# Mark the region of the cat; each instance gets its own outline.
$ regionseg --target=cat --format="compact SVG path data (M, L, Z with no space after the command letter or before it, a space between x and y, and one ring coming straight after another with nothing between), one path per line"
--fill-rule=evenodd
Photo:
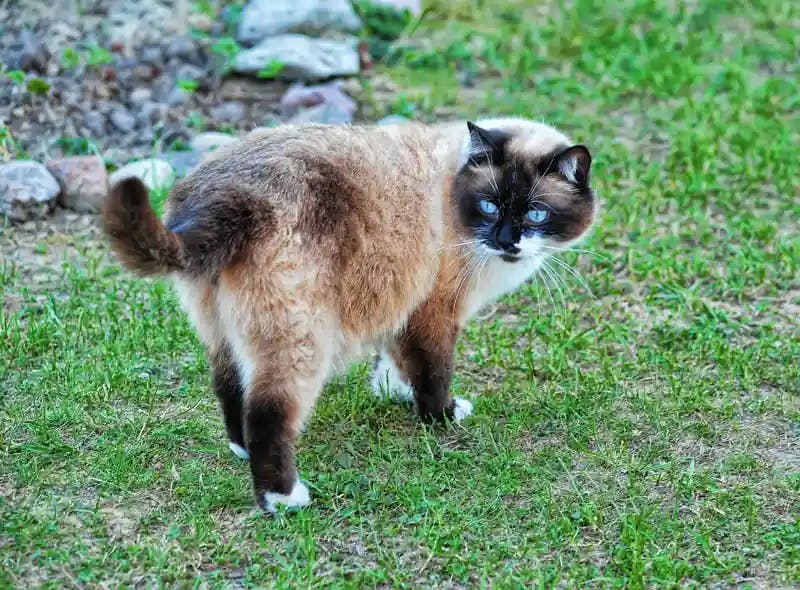
M200 167L175 185L166 203L163 221L154 214L145 185L134 177L120 181L111 190L103 210L104 227L112 248L125 265L143 275L170 275L189 318L206 346L232 452L249 461L257 504L271 513L280 505L303 506L311 499L295 468L294 443L328 377L370 349L378 353L372 384L375 393L412 401L424 421L462 420L472 412L472 402L450 397L454 350L459 332L472 314L530 278L548 256L585 236L595 218L595 198L589 180L592 159L587 147L572 144L561 132L540 122L509 118L455 124L378 126L286 126L257 132L212 154Z

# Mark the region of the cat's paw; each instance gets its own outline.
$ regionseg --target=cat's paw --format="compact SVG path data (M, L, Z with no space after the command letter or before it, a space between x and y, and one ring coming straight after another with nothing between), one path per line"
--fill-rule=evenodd
M265 511L275 514L279 505L290 507L299 507L306 506L310 501L310 496L307 486L298 479L293 486L291 491L288 495L270 492L263 493L263 501L262 506Z
M455 422L459 422L463 420L471 414L473 410L473 404L469 401L462 398L454 398L453 419Z
M233 453L237 457L240 459L247 460L249 459L249 454L247 450L238 444L233 442L229 442L229 448Z

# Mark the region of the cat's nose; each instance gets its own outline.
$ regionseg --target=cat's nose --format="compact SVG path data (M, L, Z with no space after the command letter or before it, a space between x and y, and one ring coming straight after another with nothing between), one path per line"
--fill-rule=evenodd
M502 250L506 253L514 255L519 254L520 248L513 243L509 242L498 241L498 244Z
M520 250L516 245L519 239L518 232L515 232L511 224L506 223L499 228L496 235L496 244L506 253L514 255L518 254Z

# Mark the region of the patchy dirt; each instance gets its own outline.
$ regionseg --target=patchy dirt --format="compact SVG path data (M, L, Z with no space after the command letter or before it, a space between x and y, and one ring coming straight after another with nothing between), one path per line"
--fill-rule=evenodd
M22 0L0 6L0 20L6 33L0 37L0 61L10 70L26 71L24 82L0 75L0 121L8 124L17 151L39 161L72 152L98 151L114 164L178 146L199 130L243 131L278 121L278 101L287 86L282 82L225 77L228 56L218 42L228 34L226 22L212 22L195 12L191 1L140 0L134 3L126 0L54 1ZM31 80L41 80L39 92L31 90Z

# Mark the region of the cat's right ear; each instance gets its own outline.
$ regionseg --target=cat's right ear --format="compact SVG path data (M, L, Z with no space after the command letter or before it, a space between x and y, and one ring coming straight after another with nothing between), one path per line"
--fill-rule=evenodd
M505 145L510 137L504 131L485 129L468 120L467 125L469 133L470 142L468 160L473 165L480 165L486 163L493 165L499 165L502 161L504 157Z

